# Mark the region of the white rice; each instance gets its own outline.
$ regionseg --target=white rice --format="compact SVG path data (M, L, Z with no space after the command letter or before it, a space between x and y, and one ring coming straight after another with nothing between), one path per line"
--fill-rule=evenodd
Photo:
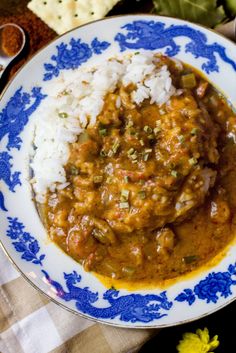
M42 102L36 113L36 122L34 143L35 149L31 164L34 175L32 182L36 197L37 202L44 202L47 190L64 189L68 184L64 169L69 157L69 144L75 142L78 136L88 125L92 126L96 123L96 119L103 109L104 98L108 92L112 92L116 89L118 84L126 86L131 83L135 84L135 89L131 95L131 100L139 106L146 99L150 99L151 104L155 103L160 106L168 101L172 95L182 94L172 84L170 73L166 65L158 69L155 64L159 59L151 53L139 53L135 55L109 59L92 68L80 68L76 70L64 71L45 88L48 95L46 99ZM118 97L116 104L118 109L121 105L121 101ZM58 115L62 113L67 116L63 118Z

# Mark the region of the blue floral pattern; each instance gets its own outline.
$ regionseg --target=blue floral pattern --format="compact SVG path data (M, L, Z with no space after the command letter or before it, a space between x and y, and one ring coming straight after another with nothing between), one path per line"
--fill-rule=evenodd
M67 290L66 292L60 283L51 279L48 273L44 270L42 270L48 282L52 286L55 288L57 296L66 301L75 301L77 309L81 312L100 319L113 319L117 317L122 321L135 323L138 322L148 323L156 319L159 319L167 315L166 311L170 310L173 304L169 301L165 292L163 292L158 295L147 294L147 295L134 294L119 296L119 291L112 289L106 291L103 296L103 299L107 301L109 305L105 308L97 307L94 305L99 299L98 295L99 294L88 289L89 287L81 288L76 285L81 281L81 276L75 271L69 274L64 273L64 277L66 284Z
M8 211L5 206L4 197L2 192L0 190L0 209L3 211L7 212Z
M47 96L41 93L41 88L35 87L32 89L31 94L22 91L22 87L20 87L10 99L5 108L0 113L0 142L6 135L8 138L7 149L8 151L14 148L19 150L22 142L21 138L19 136L22 131L29 120L30 115L35 111L41 102L41 101Z
M22 141L19 135L20 135L28 121L30 116L37 108L41 102L46 96L41 93L41 88L35 87L32 89L31 94L22 91L22 87L20 87L10 99L6 105L6 106L0 113L0 142L7 136L7 140L6 151L0 152L0 180L3 180L8 187L11 192L15 192L15 188L17 185L21 185L20 176L21 173L18 171L12 172L12 165L11 161L13 157L11 156L9 152L11 149L15 149L20 150L21 145ZM1 204L1 209L4 210L4 198L3 193L0 198Z
M0 152L0 180L3 180L8 187L11 192L15 192L15 188L17 185L21 185L21 182L19 178L20 174L20 172L12 172L11 169L13 165L9 162L12 158L12 157L8 152L4 151L5 152ZM2 194L2 198L3 200L3 196Z
M105 41L101 42L96 38L94 38L90 45L81 41L81 39L76 39L72 38L70 42L69 46L63 42L57 46L57 55L52 55L51 59L54 63L48 63L44 64L46 72L44 75L44 81L50 80L54 77L58 76L61 70L70 69L76 69L82 64L86 62L91 58L93 54L100 54L110 46L110 43Z
M136 50L140 49L151 50L166 48L165 54L171 57L177 55L180 51L180 46L175 43L175 38L182 37L186 37L190 39L190 41L185 47L185 53L191 53L196 58L204 58L208 60L202 64L202 69L207 73L219 71L219 66L217 63L217 59L216 55L219 55L222 60L232 66L232 67L236 72L236 62L227 56L225 48L217 43L207 44L207 36L202 32L193 28L188 25L170 25L168 28L163 22L149 21L134 21L123 26L122 28L126 30L127 34L119 33L115 36L115 39L119 44L121 52L127 49L132 49Z
M231 286L236 285L236 262L233 266L232 264L228 267L228 271L224 272L213 272L208 275L205 279L200 281L194 288L193 290L189 288L180 293L174 300L181 302L187 301L190 306L195 302L196 298L204 300L208 303L212 302L216 304L220 296L226 298L232 294Z
M42 266L42 262L45 257L45 255L43 254L39 255L39 252L40 248L37 240L27 232L24 230L25 226L15 218L7 217L7 218L9 222L9 226L7 230L6 235L12 239L13 241L12 243L16 251L22 253L21 258L25 260L34 264L38 264Z

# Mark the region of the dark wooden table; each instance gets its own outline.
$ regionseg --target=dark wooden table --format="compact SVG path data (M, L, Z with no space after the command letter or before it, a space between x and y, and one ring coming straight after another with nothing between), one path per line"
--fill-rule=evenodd
M208 327L211 335L218 334L221 343L219 348L216 351L216 353L236 353L236 342L234 337L235 329L236 303L232 303L232 304L212 315L188 324L161 330L159 334L145 344L140 353L176 353L176 346L183 333L187 331L193 332L198 328ZM133 13L144 13L151 12L153 7L151 0L124 0L119 3L108 15L115 15ZM27 11L26 6L29 1L27 0L0 0L0 25L5 22L10 16L23 14ZM10 76L23 64L23 58L19 58L14 64L10 71L5 75L4 84L6 84ZM43 45L45 44L43 38L35 36L36 46L37 50ZM47 36L52 40L57 34L48 28ZM32 55L32 51L27 50L24 54L28 59ZM29 32L27 36L31 36Z

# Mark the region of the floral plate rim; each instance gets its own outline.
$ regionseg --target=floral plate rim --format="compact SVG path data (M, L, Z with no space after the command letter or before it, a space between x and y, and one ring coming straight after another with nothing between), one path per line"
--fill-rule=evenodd
M89 314L84 314L80 311L70 308L64 304L53 298L45 292L41 288L34 284L32 280L30 280L20 267L16 264L13 258L12 258L3 244L3 243L0 239L0 244L10 261L27 281L29 283L38 291L43 294L55 303L69 311L78 315L96 322L101 322L101 323L119 327L132 328L143 328L164 327L177 325L192 321L198 319L216 311L222 308L230 303L236 299L235 297L224 301L223 305L217 305L211 310L199 316L192 318L176 322L176 323L161 324L147 325L138 325L132 324L132 326L122 324L120 320L119 323L111 322L107 321L103 319L95 318L87 315ZM99 22L113 19L122 17L123 19L131 17L134 19L135 17L140 18L146 18L151 17L152 19L161 20L169 19L171 18L167 17L150 15L151 14L136 14L134 15L130 14L126 15L115 16L104 19L98 20L93 22L76 28L66 33L67 34L75 31L83 27ZM26 62L23 66L13 77L8 83L0 96L0 100L1 100L11 84L24 67L36 56L42 51L46 48L65 35L65 34L59 36L45 46L32 57L30 61ZM176 20L185 24L193 25L199 29L202 27L209 32L209 29L203 26L195 25L189 22L175 19L171 19L173 22ZM234 44L234 43L220 35L225 41L228 41Z

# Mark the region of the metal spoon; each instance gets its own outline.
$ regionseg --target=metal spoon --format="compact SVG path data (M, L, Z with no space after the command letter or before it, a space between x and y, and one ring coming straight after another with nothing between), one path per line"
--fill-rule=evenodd
M0 27L0 78L7 67L21 52L25 46L26 38L25 34L22 28L19 26L13 23L8 23L1 26ZM21 34L22 38L22 44L19 50L15 55L11 56L9 56L5 53L4 52L2 48L1 37L1 31L8 26L13 26L18 29Z

